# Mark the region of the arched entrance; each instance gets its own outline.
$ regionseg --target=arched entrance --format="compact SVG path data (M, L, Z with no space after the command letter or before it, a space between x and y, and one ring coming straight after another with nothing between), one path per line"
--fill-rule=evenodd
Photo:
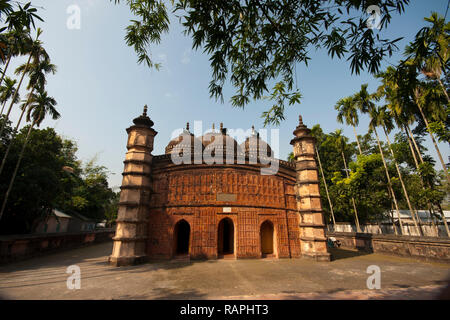
M263 257L268 256L273 256L274 254L274 227L272 223L268 220L267 220L262 223L260 228L261 246L261 252Z
M184 255L189 253L190 231L190 227L189 223L185 220L181 220L175 225L174 230L174 251L175 255Z
M233 221L229 218L225 218L220 221L218 228L218 252L219 256L223 255L227 255L234 254L234 228Z

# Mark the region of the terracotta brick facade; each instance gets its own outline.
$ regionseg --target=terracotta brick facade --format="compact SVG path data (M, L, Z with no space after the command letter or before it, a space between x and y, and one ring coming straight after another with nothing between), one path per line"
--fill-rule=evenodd
M311 146L303 141L304 153L296 143L304 140L304 136L293 138L297 163L292 163L279 160L279 169L274 175L261 175L261 168L269 166L259 163L249 163L249 154L248 140L245 146L246 161L242 165L238 162L219 164L173 164L170 152L174 152L180 139L175 139L168 144L165 155L152 156L153 139L157 132L150 127L154 124L145 114L135 119L135 125L127 129L129 135L123 182L117 221L118 225L113 252L110 258L112 265L124 265L137 263L150 259L169 259L179 256L187 256L192 259L239 258L259 258L267 256L278 258L295 258L306 256L328 261L324 237L324 228L318 189L317 170L313 156L308 158ZM221 125L221 135L229 139ZM193 142L196 138L186 130L185 135L191 136ZM307 141L313 142L307 135Z
M152 196L148 229L149 239L147 251L150 258L169 258L176 255L173 231L177 222L183 219L189 223L192 235L189 253L191 258L218 258L218 227L221 220L227 218L231 219L234 229L235 249L233 253L236 258L261 258L260 225L267 220L273 225L274 255L278 257L300 257L298 218L296 210L294 187L295 181L295 172L292 167L281 168L277 175L269 176L261 176L256 165L172 165L168 156L156 156L153 160L153 173ZM220 201L219 195L236 195L234 201Z

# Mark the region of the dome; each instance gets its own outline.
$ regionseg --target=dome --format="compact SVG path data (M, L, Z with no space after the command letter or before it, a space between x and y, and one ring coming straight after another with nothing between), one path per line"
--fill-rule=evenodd
M197 138L191 133L189 131L189 122L186 127L180 135L176 138L170 141L168 145L166 146L165 151L166 154L170 154L173 152L179 152L185 149L191 148L191 154L194 154L195 145L196 143L200 146L201 146L200 152L203 152L203 146L201 140Z
M220 131L218 132L214 131L214 125L211 132L207 133L201 137L203 146L207 154L214 154L214 151L221 150L225 156L227 148L230 148L230 146L233 146L233 151L235 156L243 153L238 143L230 136L226 134L226 129L223 128L223 124L221 123Z
M259 137L259 133L255 132L254 127L252 127L252 135L249 137L241 144L241 148L247 157L251 154L259 156L260 148L263 153L263 156L264 155L268 157L273 157L271 147L265 141L260 138Z

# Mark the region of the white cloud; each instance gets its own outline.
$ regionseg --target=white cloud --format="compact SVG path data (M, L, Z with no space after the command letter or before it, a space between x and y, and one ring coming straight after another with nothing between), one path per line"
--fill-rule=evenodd
M191 52L191 50L189 49L185 49L187 50L184 50L181 61L181 63L185 64L189 64L191 60L190 58Z

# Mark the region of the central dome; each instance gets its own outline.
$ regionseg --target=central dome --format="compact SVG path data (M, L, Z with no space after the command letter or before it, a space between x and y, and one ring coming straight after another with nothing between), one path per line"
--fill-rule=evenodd
M221 122L220 127L220 131L216 132L213 125L212 131L205 134L201 138L205 153L213 155L217 152L221 152L226 155L227 150L233 150L235 156L243 153L238 143L230 136L226 134L227 129L223 128L223 124Z

